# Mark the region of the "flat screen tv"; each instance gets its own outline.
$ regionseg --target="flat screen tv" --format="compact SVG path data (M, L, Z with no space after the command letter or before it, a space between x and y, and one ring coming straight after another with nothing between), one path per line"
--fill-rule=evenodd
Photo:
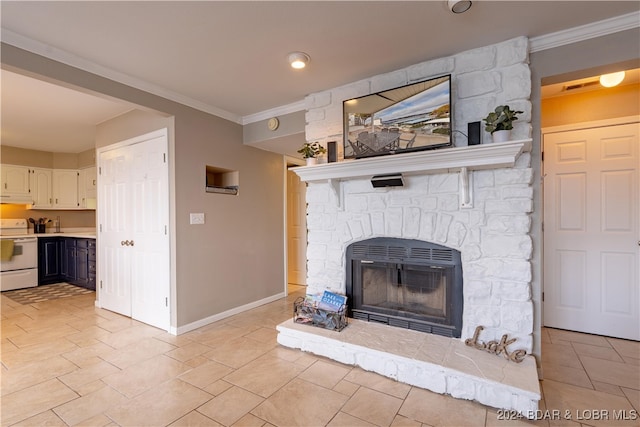
M447 75L352 99L343 102L344 127L344 158L361 158L375 156L433 149L452 145L450 113L451 109L451 76Z

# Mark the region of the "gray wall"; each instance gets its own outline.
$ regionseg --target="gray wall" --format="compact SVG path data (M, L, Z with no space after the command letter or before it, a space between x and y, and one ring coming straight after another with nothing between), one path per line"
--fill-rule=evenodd
M2 43L2 64L9 69L56 82L63 82L79 89L97 92L141 106L140 111L120 117L99 126L98 144L102 146L162 127L169 127L172 162L170 166L173 216L171 220L175 282L173 289L174 307L171 325L178 328L238 307L281 294L285 288L284 255L284 161L283 156L243 145L241 126L229 121L25 51ZM240 194L235 196L204 193L205 165L238 170L240 175ZM189 225L189 212L205 212L206 225ZM152 109L159 114L149 114Z
M305 126L306 122L304 110L278 116L279 123L279 127L274 131L269 130L267 126L268 119L248 124L243 127L243 142L247 145L266 150L301 159L303 157L296 151L306 142L305 133Z

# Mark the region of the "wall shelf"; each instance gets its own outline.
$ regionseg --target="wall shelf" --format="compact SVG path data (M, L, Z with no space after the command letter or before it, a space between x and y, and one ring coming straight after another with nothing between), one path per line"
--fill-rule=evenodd
M208 193L212 193L232 195L237 195L239 190L239 171L232 170L206 165L206 174L205 191Z
M340 181L359 178L370 178L375 175L400 173L408 175L415 174L460 172L463 178L461 182L461 207L468 208L473 206L469 172L476 170L481 170L513 167L522 153L531 151L532 139L524 139L504 142L461 147L456 147L352 160L339 162L296 167L290 168L305 182L328 182L333 190L339 205L341 205L340 189Z

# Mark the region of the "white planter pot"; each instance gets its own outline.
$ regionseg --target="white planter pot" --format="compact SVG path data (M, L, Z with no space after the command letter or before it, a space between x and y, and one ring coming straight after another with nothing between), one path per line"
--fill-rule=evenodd
M505 142L510 140L511 132L511 130L500 130L492 133L492 140L494 143L501 142Z
M306 158L306 165L308 166L317 164L317 159L312 157L308 158Z

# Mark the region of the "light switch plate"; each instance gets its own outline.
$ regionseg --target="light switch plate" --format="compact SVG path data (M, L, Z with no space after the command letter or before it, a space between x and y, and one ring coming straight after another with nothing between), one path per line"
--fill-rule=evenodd
M205 224L205 214L203 213L190 213L190 224Z

